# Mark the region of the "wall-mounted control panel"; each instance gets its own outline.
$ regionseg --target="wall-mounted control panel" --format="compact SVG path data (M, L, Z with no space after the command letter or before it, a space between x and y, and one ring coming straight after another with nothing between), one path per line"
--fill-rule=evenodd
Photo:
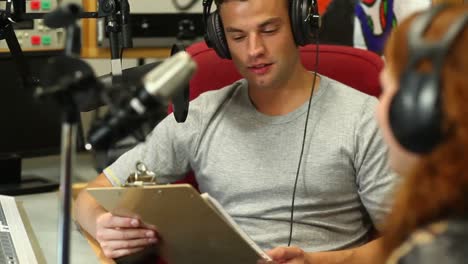
M42 19L32 19L14 23L13 26L14 30L19 43L23 50L27 51L46 50L55 50L64 48L65 40L65 33L64 29L51 29L45 26ZM57 0L26 0L26 13L45 13L50 12L58 6L61 1ZM0 52L9 52L6 40L0 40ZM6 1L0 1L0 9L5 11L6 5Z

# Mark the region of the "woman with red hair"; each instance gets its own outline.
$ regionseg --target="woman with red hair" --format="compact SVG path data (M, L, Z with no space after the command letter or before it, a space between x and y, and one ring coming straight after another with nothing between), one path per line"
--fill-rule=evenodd
M403 21L394 31L388 41L385 52L386 65L381 75L381 82L384 89L377 112L377 117L385 139L389 146L389 157L391 166L404 178L396 194L393 209L387 220L384 235L384 255L388 257L387 263L426 263L466 263L468 257L468 155L468 4L446 6L437 6L423 13L418 13Z

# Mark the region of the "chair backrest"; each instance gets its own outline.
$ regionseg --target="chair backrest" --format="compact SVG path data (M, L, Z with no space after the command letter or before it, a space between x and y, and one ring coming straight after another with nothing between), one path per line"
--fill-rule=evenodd
M336 80L370 95L379 96L381 92L378 76L384 64L382 59L376 54L372 52L347 46L327 45L319 45L319 58L318 73ZM228 85L241 78L232 61L219 58L214 51L206 46L205 42L198 42L188 47L187 51L197 63L198 67L197 71L190 82L190 100L194 99L200 94L205 91L217 89ZM309 70L315 70L316 56L316 45L308 45L300 48L301 59L305 67Z

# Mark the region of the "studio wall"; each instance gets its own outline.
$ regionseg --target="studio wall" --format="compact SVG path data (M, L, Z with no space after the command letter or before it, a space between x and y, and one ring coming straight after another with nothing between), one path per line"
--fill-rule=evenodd
M394 26L407 16L416 11L424 9L436 2L446 2L448 1L414 0L333 0L319 0L319 9L323 18L323 25L321 35L321 43L339 44L365 48L375 52L381 56L385 41ZM454 0L450 2L460 2L463 0Z

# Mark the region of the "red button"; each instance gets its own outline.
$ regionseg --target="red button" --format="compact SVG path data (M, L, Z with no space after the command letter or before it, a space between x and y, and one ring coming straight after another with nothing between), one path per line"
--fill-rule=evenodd
M41 37L36 35L32 36L31 37L31 44L34 45L40 45L41 41Z
M32 1L31 0L30 5L31 10L39 10L40 8L40 3L41 5L40 1Z

